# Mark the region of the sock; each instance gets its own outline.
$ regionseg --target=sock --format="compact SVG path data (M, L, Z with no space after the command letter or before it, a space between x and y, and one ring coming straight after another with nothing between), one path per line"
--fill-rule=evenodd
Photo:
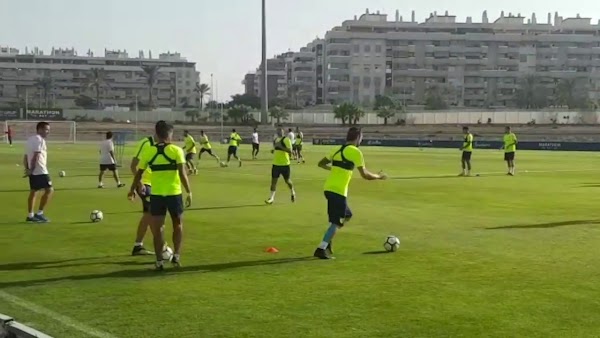
M337 227L335 224L330 223L329 227L326 232L320 245L319 248L325 249L336 233ZM325 247L323 247L321 246L325 245Z
M136 242L135 245L137 247L139 247L143 246L143 242Z
M103 182L101 180L98 184L99 186L103 186Z
M43 210L39 210L37 213L37 215L43 215L44 214Z
M274 200L276 192L277 191L271 191L270 194L270 198L268 199L273 200Z
M321 242L319 246L317 247L320 249L325 250L329 244L328 242L323 242L325 241Z
M174 254L173 257L177 260L179 260L180 256L180 254Z
M296 195L295 190L293 187L291 190L291 194L295 196Z
M34 213L33 212L29 212L31 213L28 213L28 217L30 218L34 217Z
M156 266L163 266L163 260L161 259L162 260L157 260L156 262Z

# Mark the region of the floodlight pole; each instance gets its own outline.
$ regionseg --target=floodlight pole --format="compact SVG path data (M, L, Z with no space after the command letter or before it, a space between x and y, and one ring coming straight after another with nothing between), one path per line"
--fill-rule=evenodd
M268 69L267 64L267 52L266 29L266 0L262 0L262 53L261 70L261 74L262 78L260 79L261 83L261 123L266 123L268 119L268 90L267 81L268 77L267 73Z

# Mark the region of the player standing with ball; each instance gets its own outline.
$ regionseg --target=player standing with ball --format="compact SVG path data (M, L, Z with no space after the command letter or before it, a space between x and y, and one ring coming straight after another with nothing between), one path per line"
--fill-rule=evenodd
M347 203L348 188L353 172L356 167L364 180L382 180L388 178L384 173L374 174L367 170L365 164L362 152L358 148L362 140L362 133L359 128L353 127L349 129L346 138L346 144L335 150L327 157L323 158L317 165L323 169L331 171L324 185L324 193L327 200L327 206L329 222L329 226L324 236L322 241L314 252L314 256L320 259L333 259L332 240L337 230L350 220L352 213Z
M163 121L159 121L154 128L157 138L157 143L150 147L145 148L139 158L138 168L128 195L131 200L135 197L137 188L141 181L142 176L147 168L152 169L152 190L150 196L150 226L153 234L156 257L156 270L164 270L163 261L164 232L163 225L168 211L171 217L173 225L173 234L174 254L171 261L176 267L180 267L180 259L183 237L183 224L182 219L184 208L182 193L182 184L187 193L186 206L190 207L192 200L192 195L185 167L186 161L183 149L172 143L173 127Z
M47 152L46 139L50 131L50 125L46 122L39 122L36 126L36 134L28 138L26 146L26 153L23 158L23 163L25 170L25 174L29 179L30 190L28 198L28 215L25 222L40 223L46 223L50 221L44 214L44 210L54 191L47 167ZM45 190L40 199L38 211L34 215L34 210L37 193L42 190Z

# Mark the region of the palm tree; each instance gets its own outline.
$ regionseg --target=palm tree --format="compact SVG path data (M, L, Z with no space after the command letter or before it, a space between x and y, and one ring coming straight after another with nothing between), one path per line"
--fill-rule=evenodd
M384 95L377 95L375 98L375 102L373 110L377 111L377 116L384 119L384 125L388 125L388 119L392 118L397 112L397 111L402 109L402 106L396 103L390 96Z
M288 91L291 99L294 104L294 108L299 108L299 102L298 100L300 95L303 94L302 86L301 85L297 83L293 83L288 87Z
M48 75L45 76L35 81L35 86L42 91L45 104L45 107L48 107L48 99L50 94L53 89L54 85L54 80Z
M287 120L287 119L289 115L287 111L286 111L282 108L278 106L273 106L275 107L271 107L269 113L271 117L272 118L276 119L278 124L280 124L282 119L283 120Z
M154 106L153 93L154 86L157 80L160 67L156 65L152 65L148 66L143 66L141 67L143 71L143 76L146 77L146 83L148 87L148 97L149 95L148 104L151 110Z
M194 91L198 93L199 97L198 99L199 101L199 106L201 112L203 110L203 106L204 98L209 94L211 89L208 84L205 84L197 83L195 88Z
M339 105L334 108L334 114L335 118L340 119L344 126L347 122L350 124L356 124L366 113L356 105L352 103L344 103Z
M377 112L377 116L384 119L384 125L388 125L388 119L392 118L396 113L396 111L395 107L387 106L383 106L378 108Z
M519 108L529 109L533 109L544 108L548 105L547 88L540 84L540 78L534 75L526 75L521 81L519 87L517 91L517 104Z
M95 93L96 102L96 106L99 110L102 105L100 100L101 88L108 86L106 79L106 74L104 68L92 68L88 74L85 82L84 83L84 89L93 89Z
M247 119L248 118L247 116L251 108L247 106L243 105L236 105L234 106L228 110L227 114L229 118L233 119L236 124L239 120L243 121Z
M578 81L578 79L564 79L558 83L557 88L557 102L562 106L566 105L569 109L580 108L586 108L588 105L588 101L585 94L585 85L582 86L583 81Z

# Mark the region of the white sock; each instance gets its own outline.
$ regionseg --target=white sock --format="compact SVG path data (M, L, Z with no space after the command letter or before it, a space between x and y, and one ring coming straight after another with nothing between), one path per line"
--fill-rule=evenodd
M274 200L276 192L275 191L271 191L270 196L269 200L270 198L270 200Z
M143 246L143 242L136 242L135 245L137 247L139 247Z
M43 215L44 214L43 210L39 210L37 213L37 215Z
M296 195L295 190L293 187L291 190L291 194L294 195Z
M28 217L30 218L34 217L34 213L30 212L29 214L28 212Z
M98 184L99 186L103 186L103 182L99 182Z
M325 241L321 242L319 246L317 247L324 250L325 250L329 244L328 242L323 242Z

